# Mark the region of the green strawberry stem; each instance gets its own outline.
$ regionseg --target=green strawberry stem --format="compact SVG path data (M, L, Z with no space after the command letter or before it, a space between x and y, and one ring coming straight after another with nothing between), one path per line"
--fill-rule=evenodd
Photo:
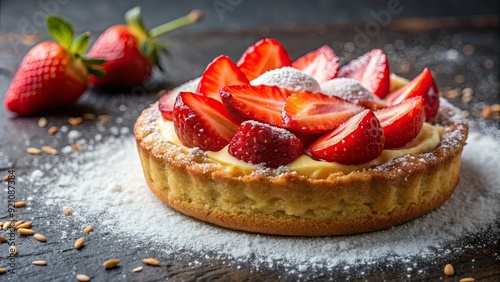
M157 27L153 28L149 31L149 35L152 37L157 37L160 35L164 34L181 27L195 23L201 20L203 15L201 11L199 10L193 10L187 15L177 19L161 25Z
M90 74L97 77L100 77L104 75L104 71L100 66L106 61L92 58L87 58L83 56L89 45L90 39L90 32L86 32L74 39L74 30L71 24L60 16L52 15L46 15L46 23L48 31L55 41L62 45L67 50L78 60L82 60Z

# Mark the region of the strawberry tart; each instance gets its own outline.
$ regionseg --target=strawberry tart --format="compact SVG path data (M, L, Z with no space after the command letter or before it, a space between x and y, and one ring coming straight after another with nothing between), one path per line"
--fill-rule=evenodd
M236 63L221 55L207 66L201 77L185 83L167 93L141 114L135 125L134 132L147 183L155 195L173 209L197 219L230 229L269 234L301 236L317 236L350 234L380 230L412 220L437 208L450 197L459 179L461 154L467 138L468 128L459 110L440 97L431 72L427 68L410 81L390 73L386 54L377 48L341 67L333 49L324 46L292 61L284 47L275 39L263 39L248 48Z

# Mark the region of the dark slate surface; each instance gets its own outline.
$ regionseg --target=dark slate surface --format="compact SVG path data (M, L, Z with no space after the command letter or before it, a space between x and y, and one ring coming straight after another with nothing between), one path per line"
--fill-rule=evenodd
M55 114L45 115L51 124L64 125L67 118L89 112L112 115L112 119L104 128L117 125L117 118L123 119L121 125L132 127L141 110L157 99L156 93L159 89L171 87L201 74L206 64L219 54L226 54L235 60L252 43L263 37L274 37L281 41L295 58L323 44L332 46L344 62L374 47L381 47L390 54L392 71L413 78L425 65L435 71L439 88L446 94L446 90L470 87L475 92L468 104L459 96L450 101L473 114L484 105L499 102L499 89L498 26L487 20L479 22L482 27L470 27L470 22L454 23L449 28L442 20L432 28L416 32L402 29L409 27L408 22L393 22L389 28L369 39L367 44L352 44L354 27L363 25L286 25L274 28L254 28L239 32L212 31L208 32L192 31L170 37L170 56L164 60L167 70L165 79L158 73L153 83L132 89L89 90L75 106ZM458 277L471 276L481 281L498 281L500 277L499 240L491 240L491 230L482 231L450 244L449 248L463 251L433 259L417 259L411 262L420 272L408 272L405 262L388 264L383 260L372 266L351 266L348 270L340 266L332 272L306 272L299 277L280 267L258 269L244 262L205 259L202 255L180 250L176 253L166 253L148 248L148 241L138 246L113 234L106 234L98 229L88 237L88 243L80 252L71 247L78 236L71 233L66 239L60 239L62 230L76 230L81 224L63 216L60 211L46 206L43 200L32 193L35 188L48 189L26 180L19 182L17 198L24 199L29 195L35 197L29 203L30 209L17 209L17 218L33 220L36 224L36 231L51 239L42 244L29 237L16 238L20 253L16 258L16 274L0 275L0 281L73 281L75 273L85 273L97 281L208 281L267 281L316 280L423 281L434 280L457 281ZM0 176L6 175L8 169L14 168L19 179L26 178L39 164L53 160L48 156L32 156L25 153L27 139L33 144L40 141L60 149L67 145L66 140L49 136L44 128L37 127L38 117L15 118L0 107ZM0 97L2 101L16 67L30 47L32 38L0 34ZM143 257L156 257L164 263L158 268L145 268L141 273L131 274L130 269L139 265ZM106 272L100 264L109 257L120 257L122 267ZM454 278L445 278L441 271L445 263L453 263L458 273ZM87 121L78 126L78 130L91 137L96 129L95 123ZM5 185L1 191L0 208L0 221L7 219ZM0 244L0 267L7 267L7 245ZM46 259L50 265L41 267L31 265L31 260ZM484 67L483 62L488 59L495 61L492 69ZM456 82L456 75L465 75L465 82ZM463 50L470 50L471 43L475 50L471 55L465 54ZM489 118L490 124L498 124L498 119ZM118 105L125 105L127 110L122 112ZM496 227L500 226L500 219L496 219ZM424 22L417 22L417 26L422 27ZM112 135L104 131L105 138ZM0 231L0 236L5 236L5 231ZM193 264L194 259L201 263Z

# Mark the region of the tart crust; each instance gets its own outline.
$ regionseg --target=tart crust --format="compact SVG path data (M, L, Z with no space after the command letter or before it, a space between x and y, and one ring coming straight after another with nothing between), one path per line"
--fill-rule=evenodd
M351 234L380 230L412 220L437 208L450 197L459 181L461 155L468 133L467 123L461 118L459 110L441 98L440 111L431 123L445 127L440 144L432 152L415 155L405 155L381 165L344 175L336 173L325 179L315 179L282 169L274 170L258 170L248 175L211 161L204 152L196 148L187 150L163 139L155 120L162 118L156 103L142 112L133 129L146 180L152 192L167 205L180 212L200 220L231 229L268 234L302 236L317 236Z

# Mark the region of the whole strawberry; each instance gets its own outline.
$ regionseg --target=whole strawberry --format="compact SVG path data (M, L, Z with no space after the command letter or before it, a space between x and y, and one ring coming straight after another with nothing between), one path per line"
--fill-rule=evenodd
M61 17L49 15L45 18L49 34L57 41L48 41L42 42L33 47L24 58L6 94L4 102L7 109L19 115L32 115L50 109L69 105L76 101L87 89L89 74L98 76L103 74L98 66L104 61L81 57L89 45L90 33L84 33L74 40L74 31L72 26Z
M199 21L202 16L201 11L195 10L185 16L152 29L149 32L145 27L142 20L139 7L136 7L126 12L125 19L128 25L116 25L109 28L100 36L88 52L88 56L107 60L103 67L107 74L100 78L91 77L91 81L94 85L109 86L127 86L142 85L150 76L155 65L161 68L158 59L160 51L166 51L165 44L156 40L158 36L183 26Z

